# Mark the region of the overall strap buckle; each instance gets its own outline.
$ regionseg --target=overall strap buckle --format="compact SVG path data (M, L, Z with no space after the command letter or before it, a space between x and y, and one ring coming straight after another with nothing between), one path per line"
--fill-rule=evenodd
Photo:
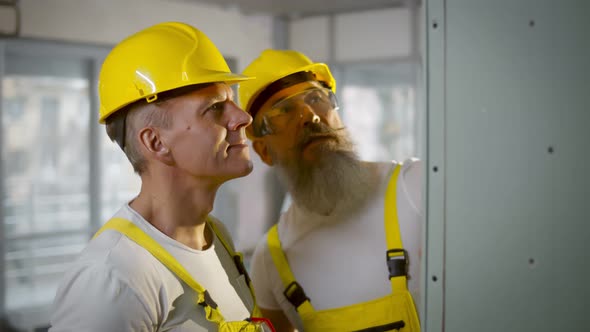
M233 257L235 265L239 273L245 277L246 284L249 286L251 282L251 280L247 271L244 265L242 256L239 254L235 254Z
M388 268L389 274L389 279L396 277L403 276L408 277L409 261L408 255L406 249L391 249L386 251L386 260Z
M199 305L206 307L208 306L213 309L217 309L218 307L217 303L215 302L207 290L204 290L206 291L202 294L204 295L203 300L202 302L199 302Z
M306 301L309 301L309 299L306 295L302 287L295 281L292 282L292 283L288 285L283 293L289 302L296 308L297 308Z

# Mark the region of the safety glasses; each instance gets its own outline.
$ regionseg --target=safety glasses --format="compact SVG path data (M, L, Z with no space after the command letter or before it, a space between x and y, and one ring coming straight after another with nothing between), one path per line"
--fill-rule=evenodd
M266 135L279 133L289 126L289 124L298 119L302 118L306 109L311 109L317 116L326 116L329 112L338 110L338 105L335 94L329 89L325 88L314 87L280 99L274 103L269 110L261 112L254 118L253 129L254 133L258 138Z

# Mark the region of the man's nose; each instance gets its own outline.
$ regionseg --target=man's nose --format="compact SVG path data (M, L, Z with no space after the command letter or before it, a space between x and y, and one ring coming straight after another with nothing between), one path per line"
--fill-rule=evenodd
M232 102L228 105L231 116L228 125L228 130L237 130L243 127L246 127L251 124L253 120L251 116L246 112L234 103Z
M303 120L303 126L308 126L309 124L322 122L320 116L316 113L312 107L306 104L303 104L300 109L299 112L300 112L300 116Z

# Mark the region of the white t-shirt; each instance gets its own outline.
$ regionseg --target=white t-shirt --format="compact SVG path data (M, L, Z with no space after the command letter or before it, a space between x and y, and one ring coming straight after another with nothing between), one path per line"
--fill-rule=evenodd
M57 292L51 319L51 332L66 331L103 332L144 331L217 331L217 326L206 320L203 308L196 304L197 294L146 250L125 236L113 230L107 230L90 242L64 277ZM130 220L161 245L208 291L227 321L239 321L249 317L254 304L244 277L239 274L232 258L215 235L212 246L205 250L195 250L168 237L150 224L126 204L114 216ZM231 241L226 230L219 221L214 220L224 239Z
M367 204L365 209L355 214L342 217L338 220L326 222L326 218L299 208L294 204L281 216L278 225L278 231L281 244L295 278L302 287L316 310L330 309L360 303L391 294L391 286L385 257L387 249L384 227L384 195L390 178L396 163L379 163L383 180L373 200ZM410 264L408 286L418 307L419 296L421 255L421 231L423 222L422 205L422 169L421 162L415 159L404 161L397 183L397 206L399 225L404 248L408 251ZM291 322L298 330L302 331L302 325L295 309L283 295L284 287L269 252L266 237L256 246L251 265L251 274L259 307L272 310L283 310Z

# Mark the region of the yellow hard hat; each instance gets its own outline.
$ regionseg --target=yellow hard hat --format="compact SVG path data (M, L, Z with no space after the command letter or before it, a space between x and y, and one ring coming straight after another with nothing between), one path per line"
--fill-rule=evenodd
M250 114L252 110L251 108L254 101L262 91L274 82L295 73L302 72L308 72L312 73L315 80L322 82L328 86L334 92L336 92L336 83L327 65L323 63L314 63L308 57L301 53L293 50L279 50L269 49L262 52L259 57L252 62L243 72L244 75L256 77L254 79L240 84L238 91L240 106Z
M203 33L197 29L187 24L175 22L168 22L155 25L128 37L113 48L105 60L102 66L99 78L99 91L100 105L99 122L104 123L106 118L123 107L137 101L145 98L148 103L157 100L158 93L190 85L217 82L236 83L250 78L242 75L231 73L225 60L211 40Z

